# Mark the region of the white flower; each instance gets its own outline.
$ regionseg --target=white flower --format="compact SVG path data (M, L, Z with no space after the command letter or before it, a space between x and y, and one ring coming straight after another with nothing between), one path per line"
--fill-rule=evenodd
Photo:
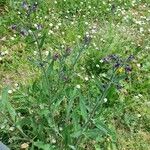
M8 90L8 93L11 94L14 92L12 90Z
M93 74L92 77L93 80L95 78Z
M12 40L15 40L15 38L13 37L9 38Z
M57 141L53 138L51 142L51 143L55 144L56 142Z
M48 25L51 27L54 25L51 23Z
M8 50L7 49L4 53L7 55L8 54Z
M0 57L0 62L2 59L2 57Z
M42 36L41 35L41 33L38 33L38 37Z
M104 103L108 102L107 101L107 98L104 98Z
M36 55L37 55L37 51L34 51L33 54Z
M10 131L14 131L15 128L14 127L10 127L9 130Z
M143 97L143 95L142 94L138 94L139 97Z
M96 67L99 68L100 67L99 64L96 64Z
M21 149L26 149L30 146L29 145L28 143L24 143L21 145Z
M60 22L59 21L58 26L61 26L63 24Z
M5 54L5 52L1 52L1 56L4 56Z
M91 6L89 4L88 8L91 9Z
M101 63L105 62L101 59L100 62Z
M88 22L85 22L85 25L88 25Z
M45 55L48 56L49 55L49 51L45 51Z
M82 87L80 85L76 85L76 88L79 89Z
M139 99L139 96L134 96L134 98Z
M28 30L29 33L32 33L32 30Z
M48 35L53 34L55 33L51 30L49 30Z
M141 114L137 114L137 117L140 118L141 116Z
M19 85L20 84L16 83L14 84L16 89L19 89Z
M88 81L89 80L88 77L85 77L85 81Z
M49 17L47 16L43 17L46 19Z
M59 130L62 131L64 129L61 127L59 127Z
M142 66L140 64L136 64L138 65L136 66L140 68Z
M77 36L80 40L81 36L80 35Z

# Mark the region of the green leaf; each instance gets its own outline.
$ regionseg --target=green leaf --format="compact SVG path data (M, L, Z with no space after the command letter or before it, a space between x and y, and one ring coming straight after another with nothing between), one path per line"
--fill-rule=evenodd
M45 32L42 37L39 45L39 48L42 48L43 45L46 37L46 32Z
M75 88L74 91L69 91L68 96L69 94L68 98L69 96L69 100L67 108L67 115L66 116L68 120L69 118L70 112L73 106L74 101L77 91Z
M81 114L84 120L87 121L88 117L87 111L85 103L83 96L82 97L80 93L80 100L79 104L81 112Z
M73 145L69 145L69 146L72 150L76 150L76 149Z
M38 147L39 149L46 150L52 150L53 149L50 144L45 144L45 143L41 141L36 141L38 142L34 142L34 146Z
M16 121L16 117L17 115L15 110L12 106L10 102L8 100L8 87L6 88L2 91L2 99L1 103L0 108L3 107L2 109L6 109L6 111L8 111L11 118L14 123Z
M97 128L101 131L106 135L108 135L112 137L113 141L116 141L116 136L114 131L110 129L100 120L93 120L93 122Z

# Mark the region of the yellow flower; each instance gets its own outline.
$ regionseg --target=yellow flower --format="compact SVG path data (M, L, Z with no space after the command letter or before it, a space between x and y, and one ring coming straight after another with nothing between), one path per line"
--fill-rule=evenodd
M118 68L117 72L120 73L121 73L125 70L123 69L125 68L122 67Z

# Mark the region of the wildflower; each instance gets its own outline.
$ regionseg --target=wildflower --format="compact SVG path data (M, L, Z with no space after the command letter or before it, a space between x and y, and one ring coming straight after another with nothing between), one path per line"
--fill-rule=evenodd
M57 143L56 142L56 139L53 138L51 142L53 144Z
M11 94L14 92L12 90L8 90L8 93Z
M81 36L80 35L77 36L80 40Z
M51 23L48 25L51 27L54 25Z
M26 149L30 146L29 145L28 143L24 143L21 145L21 149Z
M61 26L63 24L60 22L59 21L58 26Z
M86 34L83 39L83 43L86 45L88 45L90 43L91 39L91 37L87 34Z
M89 80L88 77L85 77L85 81L88 81Z
M34 51L33 54L36 55L37 55L37 51Z
M64 129L61 127L59 127L59 130L62 131Z
M140 69L141 65L142 64L137 64L137 68L138 66Z
M55 33L51 30L49 30L48 35L53 34Z
M28 10L29 8L27 2L23 1L22 6L25 10Z
M108 102L107 101L107 98L104 98L104 103Z
M45 55L48 56L49 55L49 51L45 51Z
M120 64L118 61L117 63L115 63L114 67L117 68L121 65Z
M5 55L5 52L1 52L0 55L3 56Z
M15 38L13 37L9 38L12 40L15 40Z
M88 22L85 22L85 25L88 25Z
M139 97L143 97L143 95L142 94L138 94Z
M128 73L132 71L132 69L128 64L125 68L125 71Z
M36 11L38 4L37 2L36 2L32 5L30 10L32 11Z
M141 116L141 114L137 114L137 117L140 118Z
M76 85L76 88L79 89L82 87L80 85Z
M139 96L135 95L137 96L134 96L134 98L139 99Z
M99 68L100 67L99 64L96 64L96 67Z
M27 30L23 28L22 28L20 32L21 35L23 36L27 36L28 34Z
M118 68L117 72L118 71L120 73L121 73L125 70L123 69L125 68L122 67Z
M34 25L37 30L41 30L42 28L43 27L39 24L34 24Z
M69 55L71 53L71 49L72 48L68 47L66 49L66 55Z
M135 56L131 55L127 58L127 61L130 61L134 59L134 57Z
M9 27L13 30L16 30L17 29L17 25L14 24Z
M10 127L9 130L10 131L14 131L15 128L14 127Z
M59 58L59 54L57 53L53 55L53 60L55 61Z
M53 2L56 4L59 2L55 1Z

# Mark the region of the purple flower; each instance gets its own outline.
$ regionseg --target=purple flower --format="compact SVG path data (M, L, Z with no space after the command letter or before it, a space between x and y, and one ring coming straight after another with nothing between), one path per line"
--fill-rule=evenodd
M91 37L89 35L85 35L83 39L83 43L86 45L88 45L91 41Z
M21 35L23 36L27 36L28 35L28 31L26 29L22 28L20 32Z
M9 27L13 30L16 30L17 29L17 25L14 24Z
M36 11L38 5L36 1L31 7L31 11Z
M28 10L29 8L27 2L23 1L22 6L25 10Z
M128 74L129 73L132 71L132 68L128 65L125 66L125 70Z
M53 60L55 61L59 58L59 54L57 53L53 55Z
M108 56L110 59L115 61L119 59L117 55L116 54L112 54Z
M115 63L114 67L117 68L121 65L120 64L118 61L117 63Z
M127 59L127 61L132 61L135 57L132 55L130 55Z
M66 55L70 55L71 51L71 48L69 47L67 47L65 51L66 53Z

